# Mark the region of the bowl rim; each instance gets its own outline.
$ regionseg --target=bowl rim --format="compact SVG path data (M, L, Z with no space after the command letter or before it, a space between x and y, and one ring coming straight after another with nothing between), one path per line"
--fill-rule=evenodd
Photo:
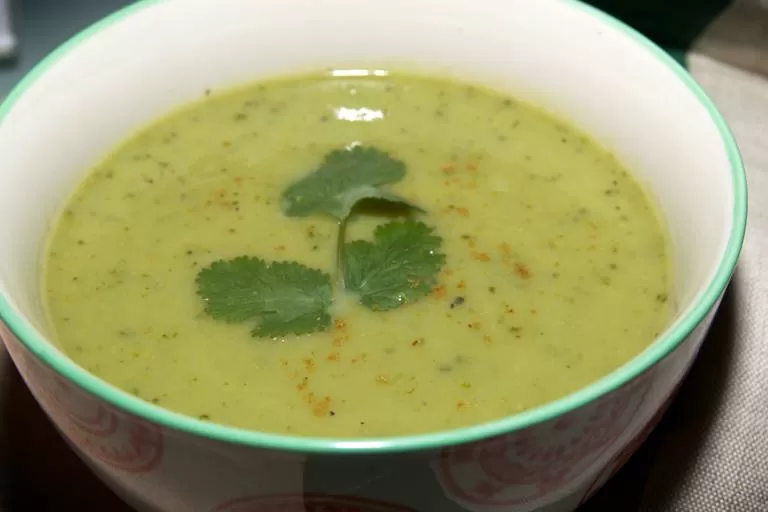
M358 453L382 453L436 450L453 445L478 441L520 430L545 422L584 406L624 386L645 372L676 349L717 304L731 279L744 241L747 219L747 183L745 170L736 141L727 123L708 96L687 70L666 52L639 32L610 15L576 0L555 0L570 8L580 10L626 35L676 75L706 110L719 132L728 157L734 193L733 217L727 246L715 273L701 297L683 317L641 353L609 374L566 396L522 413L467 427L431 433L395 437L338 439L295 436L254 431L204 421L159 407L121 390L86 371L53 346L12 304L4 292L0 292L0 318L23 345L43 363L90 394L118 409L167 428L214 441L289 452L335 454ZM0 124L17 102L34 83L61 59L91 37L141 10L166 0L142 0L115 12L84 29L59 46L33 67L12 90L0 106Z

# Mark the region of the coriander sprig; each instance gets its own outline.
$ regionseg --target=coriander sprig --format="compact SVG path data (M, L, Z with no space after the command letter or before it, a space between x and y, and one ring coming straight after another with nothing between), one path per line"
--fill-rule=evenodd
M403 221L391 221L376 228L373 241L357 240L346 244L346 278L347 290L358 295L362 304L373 311L385 311L411 303L429 294L437 284L437 275L445 262L445 256L439 251L443 239L433 234L433 229L421 222L407 220Z
M333 150L326 155L323 162L314 170L288 187L282 194L283 212L290 217L304 217L316 214L325 214L333 216L338 222L336 258L337 279L341 288L346 288L345 279L346 273L345 240L348 220L355 206L363 200L374 199L407 206L418 211L422 209L403 198L380 187L400 181L406 175L406 167L403 162L376 148L354 145L348 148Z
M351 148L333 150L325 156L324 160L316 169L288 187L282 194L283 212L290 217L304 217L316 214L328 214L340 221L349 217L355 205L363 199L379 199L396 203L410 204L407 200L379 187L398 182L405 176L405 164L376 148L360 146L352 146Z
M303 334L327 329L331 324L329 309L332 304L331 276L318 270L309 268L296 262L268 262L255 257L242 256L229 260L220 260L201 270L197 277L198 292L205 300L205 311L215 319L231 323L238 323L256 319L259 324L251 331L254 336L272 337L293 334Z
M405 175L405 164L377 148L355 146L331 151L316 169L287 188L282 195L283 212L288 216L301 217L318 214L331 215L338 223L336 255L337 267L337 280L342 288L359 296L362 305L374 311L390 310L415 301L427 295L436 286L437 276L445 261L445 255L440 252L442 241L424 222L410 220L390 222L377 227L372 241L346 241L347 223L356 205L364 199L377 199L422 211L418 206L381 187L401 180ZM215 319L230 322L258 321L252 332L257 337L277 337L293 334L297 335L328 329L331 324L330 307L334 303L330 275L295 262L269 262L254 257L242 256L235 259L215 262L197 273L197 291L206 303L205 311Z

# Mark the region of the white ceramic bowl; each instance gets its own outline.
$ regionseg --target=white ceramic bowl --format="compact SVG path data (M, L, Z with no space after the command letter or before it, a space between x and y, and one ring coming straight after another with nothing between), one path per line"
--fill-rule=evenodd
M38 401L80 456L120 495L140 510L203 511L348 510L374 512L416 510L420 512L573 510L631 454L657 420L692 362L734 268L742 243L746 220L745 176L735 143L724 121L692 78L659 49L624 25L582 4L560 0L148 0L131 7L84 31L47 58L13 91L0 110L0 313L3 338L18 368ZM587 130L615 152L654 193L669 223L676 250L675 322L648 349L617 371L563 399L513 417L469 428L420 436L370 440L312 439L262 434L210 424L169 412L116 389L78 367L52 344L40 294L40 251L55 212L87 171L104 153L144 123L210 89L283 73L322 68L368 69L392 66L438 72L488 83L546 107Z

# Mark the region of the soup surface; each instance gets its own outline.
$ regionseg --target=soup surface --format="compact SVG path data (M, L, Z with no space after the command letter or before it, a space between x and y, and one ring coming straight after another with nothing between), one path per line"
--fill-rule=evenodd
M150 402L206 420L258 430L302 435L344 437L401 435L453 428L504 417L559 398L607 374L646 348L669 320L669 237L644 192L617 160L588 137L536 108L493 91L461 83L404 74L361 77L318 75L285 78L204 97L144 128L101 161L66 205L49 242L44 283L50 316L59 343L76 362L98 376ZM429 285L431 292L393 309L365 306L354 293L341 291L336 274L338 219L326 214L286 215L285 190L320 166L330 151L353 153L355 146L387 152L388 165L401 161L406 172L399 181L373 188L397 194L422 210L377 206L353 212L345 239L371 240L374 228L408 214L412 224L433 229L432 249L413 247L413 258L431 258L435 274L408 281L414 288ZM211 263L240 256L297 263L320 271L333 288L334 306L291 321L311 324L301 336L269 327L267 317L214 316L216 293L242 287L240 298L221 307L240 307L253 293L269 301L307 287L299 303L328 302L328 288L311 285L319 274L258 280L255 260L245 261L252 271L215 276ZM401 272L408 263L393 256L388 268L362 277ZM278 316L294 306L290 296L270 311ZM391 293L396 304L408 293ZM267 264L260 272L278 272Z

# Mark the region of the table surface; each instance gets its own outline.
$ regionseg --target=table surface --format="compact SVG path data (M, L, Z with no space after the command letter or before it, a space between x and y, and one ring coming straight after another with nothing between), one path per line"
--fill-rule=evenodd
M768 344L763 342L768 323L764 301L768 281L764 281L762 266L768 247L768 210L758 201L768 190L768 77L731 67L708 57L691 57L689 68L723 111L735 132L748 167L750 194L750 227L742 259L697 362L670 410L645 444L618 475L584 508L583 512L615 511L638 512L674 511L719 512L755 512L768 510L768 371ZM89 472L58 436L23 384L4 351L0 347L0 511L92 510L121 512L129 510ZM28 0L15 19L21 52L13 62L0 64L0 96L6 93L33 64L65 38L89 23L131 1L127 0Z

